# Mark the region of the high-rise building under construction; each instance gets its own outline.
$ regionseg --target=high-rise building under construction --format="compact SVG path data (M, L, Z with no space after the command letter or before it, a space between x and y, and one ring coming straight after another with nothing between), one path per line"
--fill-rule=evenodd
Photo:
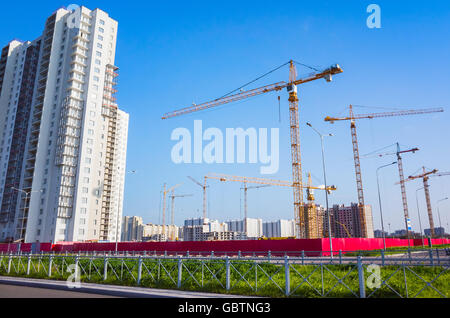
M74 10L58 9L46 21L42 35L33 41L12 41L1 51L0 64L0 242L22 241L29 242L84 241L88 240L113 241L120 236L128 128L128 114L119 109L115 99L117 68L114 64L118 23L105 12L99 9L91 11L83 6Z

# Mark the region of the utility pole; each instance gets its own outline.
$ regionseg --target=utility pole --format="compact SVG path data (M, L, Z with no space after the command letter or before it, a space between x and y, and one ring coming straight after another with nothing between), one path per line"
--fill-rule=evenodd
M382 206L380 190L378 173L380 169L396 164L398 162L393 162L393 163L379 167L376 172L377 178L378 196L379 200L379 204L381 220L382 230L382 234L383 240L384 250L386 250L386 241L384 227L383 215L382 210Z

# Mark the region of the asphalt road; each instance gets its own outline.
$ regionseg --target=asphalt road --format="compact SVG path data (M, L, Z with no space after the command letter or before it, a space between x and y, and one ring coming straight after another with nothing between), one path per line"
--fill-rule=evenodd
M50 298L54 299L63 298L118 298L120 297L88 293L69 291L59 290L44 288L22 286L12 285L0 284L0 298Z
M141 298L192 299L209 298L213 299L222 298L251 298L238 295L217 294L211 293L156 289L124 286L81 283L80 288L68 289L66 281L55 281L47 280L0 276L0 298Z

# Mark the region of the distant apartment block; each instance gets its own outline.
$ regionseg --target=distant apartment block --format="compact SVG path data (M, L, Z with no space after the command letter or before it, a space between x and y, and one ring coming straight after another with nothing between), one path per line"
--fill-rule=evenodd
M86 241L88 240L111 241L120 240L129 115L118 108L115 98L118 68L114 66L118 23L100 9L92 10L82 7L79 16L61 7L46 20L42 36L32 41L12 41L1 50L0 65L0 242L22 241L27 242Z
M235 240L246 239L245 233L229 230L227 223L221 223L216 220L211 220L207 218L200 218L198 219L194 219L186 220L184 225L183 230L184 241L200 241L223 240Z
M144 229L145 225L144 225L142 217L132 216L133 217L126 216L124 218L123 216L122 226L122 230L121 241L124 242L140 242L143 240L144 234Z
M271 222L267 222L263 223L263 236L267 238L282 238L295 237L295 220L278 220L280 221Z
M315 239L324 237L324 222L327 222L326 217L325 210L322 206L311 203L306 203L303 208L303 214L304 214L302 219L305 220L305 227L304 225L305 233L305 239Z
M374 233L372 211L371 206L367 205L364 208L364 219L361 223L360 213L360 209L357 204L351 204L351 206L335 205L330 210L330 215L331 233L333 237L338 238L374 238ZM326 219L324 222L324 237L328 237L328 223Z
M259 238L263 236L263 223L262 219L257 219L247 218L243 220L225 221L228 227L228 231L242 233L249 239L255 239Z
M160 242L169 240L174 241L180 240L183 236L182 228L174 225L163 225L147 224L143 226L143 241L156 241Z
M434 229L435 235L435 237L443 236L447 233L445 233L445 228L441 227L438 227ZM424 232L425 236L430 237L431 237L431 229L425 229Z

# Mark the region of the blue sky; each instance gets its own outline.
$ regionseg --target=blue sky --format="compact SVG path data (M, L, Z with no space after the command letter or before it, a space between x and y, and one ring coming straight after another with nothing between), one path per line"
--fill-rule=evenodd
M331 82L317 81L299 87L303 172L311 171L314 184L323 184L319 137L304 124L309 121L323 133L333 133L334 137L326 140L327 179L339 189L330 198L330 204L357 202L357 195L349 123L342 122L331 125L322 120L327 116L345 115L349 104L395 109L413 109L444 106L445 113L371 120L362 120L357 123L361 155L366 154L398 142L404 147L419 147L419 153L404 155L405 174L409 176L423 166L450 172L448 134L450 90L450 40L450 4L446 1L295 1L285 3L274 1L86 1L78 4L93 9L98 7L109 13L119 24L116 64L120 69L118 102L130 115L128 150L128 170L136 170L137 174L127 176L124 214L144 216L144 221L158 223L160 219L160 192L164 183L171 185L183 183L177 193L195 195L175 201L176 223L181 224L184 219L201 216L202 204L201 189L186 177L191 176L199 180L210 171L241 176L259 176L260 165L175 165L171 160L171 150L175 143L170 138L172 131L179 126L193 130L193 120L202 119L204 128L280 128L280 172L270 178L291 180L288 101L286 92L269 94L207 112L198 113L166 121L160 120L163 113L217 98L292 59L319 68L339 63L345 71ZM26 40L38 37L48 16L59 7L71 4L59 1L3 3L0 42L4 44L15 38ZM249 216L272 220L293 218L292 191L282 188L266 188L249 191ZM210 217L221 220L238 219L244 214L240 202L240 184L211 182L209 192ZM386 228L390 222L392 230L405 228L396 165L382 170L380 179ZM377 167L394 161L394 157L362 159L362 172L366 201L373 206L375 227L380 229L380 222L375 172ZM450 177L431 178L431 195L435 216L435 224L438 225L436 202L450 195ZM409 210L414 229L419 230L415 191L423 185L420 180L407 183ZM366 27L367 5L377 3L381 7L382 29L370 29ZM257 82L255 87L289 79L286 67ZM419 207L423 228L428 227L423 191L418 193ZM450 199L439 204L443 226L449 221ZM382 108L356 108L357 113L381 112ZM282 101L281 124L278 117L278 94ZM317 192L317 202L324 205L324 195ZM299 68L299 74L306 74L310 70ZM395 151L393 146L383 152Z

